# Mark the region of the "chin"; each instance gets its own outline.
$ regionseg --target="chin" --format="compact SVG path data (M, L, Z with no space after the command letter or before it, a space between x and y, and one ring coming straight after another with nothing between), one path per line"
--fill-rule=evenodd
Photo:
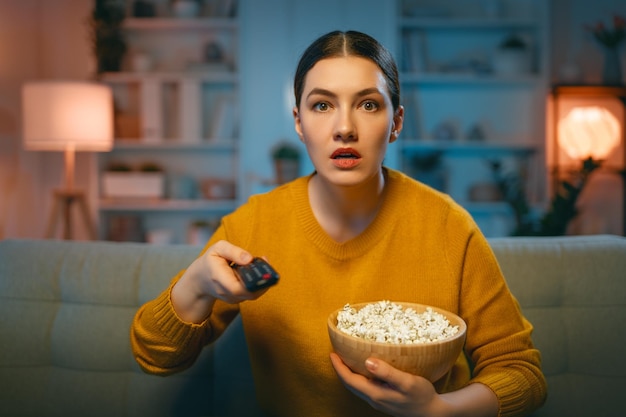
M348 187L361 185L367 182L377 175L381 171L371 172L356 168L347 170L339 170L335 168L331 171L322 172L324 179L334 185Z

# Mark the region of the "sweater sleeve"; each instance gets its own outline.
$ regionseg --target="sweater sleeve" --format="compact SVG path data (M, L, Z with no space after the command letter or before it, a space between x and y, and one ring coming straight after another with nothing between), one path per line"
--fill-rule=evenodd
M460 312L467 324L466 352L473 363L473 375L470 383L482 383L490 388L498 398L500 406L500 416L519 416L528 414L541 406L545 401L547 391L545 378L541 370L541 353L534 347L531 336L533 328L523 315L517 301L510 292L496 258L487 241L473 221L469 220L469 228L458 223L463 216L451 219L452 229L449 233L449 240L452 253L449 259L462 259L461 276ZM459 233L459 230L470 230L467 234Z
M154 299L147 302L138 309L131 325L130 340L133 353L137 362L144 371L151 374L168 375L183 371L193 365L204 347L218 338L228 325L236 316L239 310L237 305L231 305L217 301L210 316L203 322L199 324L185 322L178 317L172 305L171 298L171 289L183 274L184 270L178 273L172 280L168 288ZM202 251L200 256L216 241L225 237L221 226Z

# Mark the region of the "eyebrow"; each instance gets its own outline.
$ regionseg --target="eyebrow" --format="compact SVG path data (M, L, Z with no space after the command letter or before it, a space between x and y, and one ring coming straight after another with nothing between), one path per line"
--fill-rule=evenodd
M322 95L329 96L335 98L337 95L333 92L329 90L321 88L314 88L307 94L307 98L313 95ZM356 93L356 96L361 97L372 93L381 94L380 90L374 87L370 87L372 88L367 88L360 91Z

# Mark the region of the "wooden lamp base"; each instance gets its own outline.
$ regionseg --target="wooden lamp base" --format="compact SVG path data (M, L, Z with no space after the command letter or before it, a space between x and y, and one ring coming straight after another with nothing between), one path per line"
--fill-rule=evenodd
M87 201L83 190L69 190L54 190L54 200L52 210L49 218L46 236L48 238L53 238L57 227L59 223L63 223L63 239L72 239L72 206L77 202L78 209L90 238L95 241L96 235L94 226L91 221Z

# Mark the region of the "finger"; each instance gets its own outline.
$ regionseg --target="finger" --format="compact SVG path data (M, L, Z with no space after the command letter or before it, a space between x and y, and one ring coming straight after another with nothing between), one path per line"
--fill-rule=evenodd
M233 263L244 265L252 261L253 257L249 252L227 241L223 240L217 242L212 248L210 255L212 259L218 258L220 262L216 263L214 267L219 273L221 275L231 277L227 282L228 289L241 294L241 289L245 287L236 275L232 268Z
M248 289L248 283L244 282L249 278L249 272L244 270L246 265L253 261L253 258L250 253L227 242L224 242L226 250L236 251L240 251L239 261L234 260L229 262L228 267L222 267L229 270L229 274L232 278L228 281L228 285L232 293L242 299L251 300L259 298L268 291L270 287L262 288L256 287L252 290ZM218 255L223 248L219 248L214 253L221 259L225 259Z
M382 388L387 389L391 388L386 382L376 379L372 379L353 372L341 359L336 353L331 353L331 361L336 371L339 378L350 391L362 398L367 399L373 394L375 390Z
M350 370L341 359L337 353L331 352L330 354L330 358L333 365L340 378L341 378L349 372L351 372Z
M382 360L371 357L364 362L367 369L374 377L388 386L394 389L403 392L407 392L403 382L407 381L407 373L401 371Z
M250 262L253 258L251 254L245 250L225 240L220 240L210 247L204 255L203 261L210 273L214 294L219 298L228 302L234 302L249 299L257 298L260 294L253 294L248 291L233 270L230 263L246 264Z
M355 395L363 400L376 410L382 411L388 414L395 414L391 412L397 404L404 402L404 395L391 386L387 382L382 381L375 377L371 379L359 374L353 373L349 367L342 361L338 355L331 353L331 360L339 378L346 388Z
M229 262L234 262L243 265L247 264L252 261L253 257L249 252L244 249L237 246L225 240L222 240L215 243L212 247L209 254L215 256L222 258Z

